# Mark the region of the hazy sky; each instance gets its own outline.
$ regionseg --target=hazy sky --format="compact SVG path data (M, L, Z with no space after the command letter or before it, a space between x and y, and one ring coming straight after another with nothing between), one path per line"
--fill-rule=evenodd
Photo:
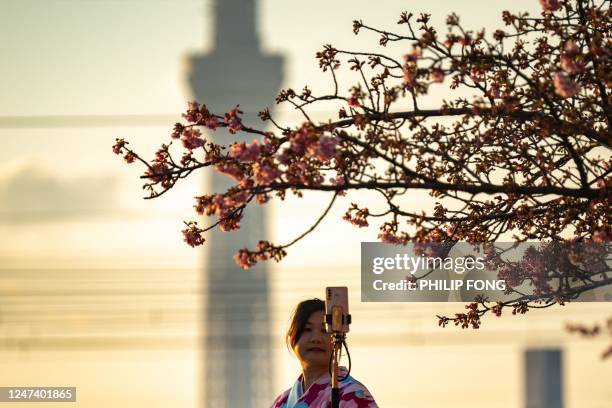
M211 48L211 1L185 0L170 1L156 0L3 0L0 18L0 34L4 40L1 46L0 85L3 91L0 97L0 111L3 115L173 113L182 108L185 97L182 63L188 53L205 51ZM395 24L401 11L430 12L434 22L442 22L450 11L458 11L467 26L493 28L501 25L499 17L502 8L509 7L537 12L540 6L536 0L507 2L473 1L379 1L373 11L372 1L330 1L317 0L306 2L267 0L259 3L259 31L264 49L270 52L281 53L287 58L286 84L294 86L321 81L314 54L324 44L330 42L339 47L377 48L377 38L369 35L354 36L351 29L352 19L362 19L368 24L393 30L405 28Z
M1 3L0 36L4 39L0 45L0 117L57 115L68 116L158 114L172 116L181 112L190 96L185 81L185 61L191 55L205 53L211 49L211 2L192 0L171 1L151 0L115 1L93 0L5 0ZM139 200L136 169L128 169L108 151L115 137L126 137L141 151L146 153L165 141L173 120L165 122L156 119L151 127L61 128L29 128L30 124L22 119L20 128L0 128L1 148L0 155L0 213L30 213L51 197L67 197L62 210L53 199L44 212L79 210L83 205L70 194L64 194L67 188L95 184L100 185L96 192L88 192L89 199L98 202L92 206L100 214L100 207L120 209L125 215L161 209L177 211L187 217L191 212L191 197L201 188L196 176L171 195L153 203ZM329 76L319 71L314 55L327 42L340 48L369 50L378 49L378 37L368 34L352 35L352 19L362 19L368 24L393 30L405 28L395 24L401 10L431 12L434 22L442 23L449 12L457 9L468 27L497 27L502 7L510 6L539 12L537 1L494 2L478 1L439 1L426 3L414 1L390 1L378 3L374 10L370 1L311 1L306 3L268 0L260 2L258 9L258 29L264 51L283 55L285 59L285 85L300 89L306 83L316 90L330 90ZM35 183L48 180L47 191L37 188ZM301 206L311 204L306 201L298 204L297 214L301 214ZM17 184L22 191L16 194L10 190ZM28 196L28 204L19 203Z
M5 125L16 117L61 116L71 118L96 115L179 115L189 97L184 74L186 57L211 50L211 1L189 0L0 0L0 293L20 292L40 270L63 274L58 282L103 290L131 279L130 290L147 283L146 290L172 286L188 293L171 298L138 298L117 306L138 308L140 314L125 316L141 323L167 319L174 334L179 317L188 323L178 328L193 337L198 333L200 298L188 291L200 283L201 253L186 246L181 239L182 220L192 218L192 197L201 192L204 181L196 176L159 200L143 201L138 168L127 166L110 151L115 137L127 137L139 151L150 152L167 140L172 121L152 116L152 126L127 126L39 127L22 121L14 128ZM376 228L360 231L338 219L349 203L346 199L331 216L335 218L294 249L284 263L273 266L274 327L283 332L292 306L301 297L321 295L313 277L326 277L326 267L343 266L325 284L349 283L361 322L354 325L357 377L367 383L384 407L405 407L404 400L411 398L415 406L450 407L478 382L484 389L477 406L518 408L522 402L522 352L525 345L567 347L568 408L599 407L612 396L603 385L612 372L596 360L603 342L585 343L563 334L563 316L588 321L610 315L610 304L580 305L543 313L506 323L494 322L479 333L437 329L434 315L441 310L452 314L462 305L403 305L399 307L358 305L359 242L376 238ZM504 8L540 13L538 0L496 1L429 1L313 0L305 2L269 0L258 3L258 25L263 51L282 55L286 60L284 86L329 89L329 77L319 71L314 55L326 42L343 49L378 50L378 37L364 33L356 38L352 32L352 19L389 30L402 30L395 24L401 11L433 13L433 22L442 23L449 12L457 10L466 26L491 30L502 25L500 15ZM0 387L15 379L27 383L63 378L82 387L89 407L110 405L95 383L125 390L126 378L140 377L141 390L157 390L171 372L186 406L198 399L199 356L194 339L190 343L177 352L115 352L110 359L107 354L59 352L52 355L0 347ZM316 194L304 200L290 200L287 205L275 206L270 223L273 237L284 243L304 230L324 204ZM297 365L282 348L281 335L275 342L278 391L297 375ZM89 324L76 309L67 314L46 304L50 319L65 320L72 330L101 330L107 326ZM165 406L175 397L171 393L156 401L134 390L122 400L126 406ZM18 334L34 337L46 331L35 325L0 325L0 339L9 340ZM3 310L29 311L25 310L40 299L31 296L13 304L0 297L0 324ZM387 334L383 351L373 348L378 330ZM384 380L374 369L381 360L389 370ZM78 282L79 271L95 269L88 281ZM480 367L470 378L465 377L466 367ZM177 273L169 278L158 271L164 267ZM432 203L416 196L415 207ZM500 380L490 373L506 372L506 379ZM41 291L55 280L39 281ZM20 364L21 371L11 372L14 363ZM587 380L581 372L597 373ZM61 372L57 367L58 359L65 362ZM438 392L440 383L449 393ZM27 275L11 276L16 270ZM157 272L148 271L155 264Z

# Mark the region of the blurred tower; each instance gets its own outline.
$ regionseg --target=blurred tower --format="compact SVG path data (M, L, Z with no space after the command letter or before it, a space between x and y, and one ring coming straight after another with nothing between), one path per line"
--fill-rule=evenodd
M526 395L525 408L563 408L562 365L562 354L560 350L554 349L549 350L527 350L525 353L525 385Z
M258 239L265 239L266 213L258 206L245 213L239 231L228 233L214 232L206 242L207 251L205 275L205 363L204 406L218 408L241 408L269 406L274 393L271 387L272 376L269 300L269 284L265 263L247 271L240 269L233 260L233 255L242 247L254 248ZM273 103L282 81L283 61L280 56L261 54L256 25L256 0L220 0L211 2L215 25L213 50L208 55L189 57L189 82L194 98L216 113L227 112L238 104L245 114L243 119L245 123L258 123L257 111ZM221 192L234 184L234 180L216 173L210 180L208 192ZM254 136L234 135L218 130L208 134L219 142L227 143L234 140L251 142Z

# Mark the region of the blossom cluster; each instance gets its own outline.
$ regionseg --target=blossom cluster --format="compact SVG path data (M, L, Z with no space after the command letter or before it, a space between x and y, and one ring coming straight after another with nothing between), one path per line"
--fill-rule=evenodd
M173 159L170 146L162 146L151 161L144 160L118 138L112 150L129 163L139 161L147 166L143 174L152 198L162 194L196 170L207 169L228 176L235 183L225 191L196 197L197 215L213 217L213 224L203 229L190 222L182 233L190 246L203 244L205 232L213 228L229 231L239 230L245 207L293 194L299 197L307 191L324 191L336 197L358 189L374 191L385 207L381 213L372 213L364 203L352 203L342 218L359 228L377 224L379 241L400 245L414 242L427 252L427 243L489 242L511 232L517 241L534 240L562 241L568 233L583 241L606 242L612 237L609 209L612 196L611 159L605 155L611 144L609 129L610 111L609 103L611 44L610 9L591 2L539 0L543 13L535 17L505 11L501 16L505 27L489 32L466 29L456 14L448 15L446 34L431 26L429 14L402 13L399 23L405 26L400 34L374 28L355 20L354 33L374 32L383 48L392 42L404 47L403 60L380 52L341 51L328 44L316 55L321 69L329 74L332 92L317 95L307 87L300 93L290 89L281 91L275 101L295 108L304 118L290 126L281 126L265 108L258 117L271 124L272 132L250 127L238 106L225 113L211 113L204 103L190 102L183 116L186 124L176 124L171 135L172 148L183 148L181 161ZM557 256L552 247L545 252L529 253L522 261L509 264L489 254L500 275L513 288L530 281L542 296L563 301L569 289L550 286L554 272L540 262L542 256ZM289 246L301 239L302 235L287 245L277 245L261 240L252 251L244 247L234 259L246 269L265 259L281 260ZM468 311L439 322L453 321L463 327L478 327L481 310L471 304ZM556 260L555 273L570 275L585 257L575 252ZM338 118L315 122L308 110L337 103ZM448 87L448 97L424 109L422 97L432 87ZM483 309L499 316L503 308L513 306L513 315L529 311L529 304L517 302ZM239 140L216 145L206 134L222 128ZM356 83L344 91L338 74L346 63L349 75L355 75ZM416 192L426 192L433 199L430 207L414 208Z

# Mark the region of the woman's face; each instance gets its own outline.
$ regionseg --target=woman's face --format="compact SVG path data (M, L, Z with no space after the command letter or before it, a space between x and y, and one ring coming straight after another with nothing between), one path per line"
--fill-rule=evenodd
M296 343L293 350L303 366L317 366L328 367L332 349L331 336L327 333L324 320L324 311L317 311L312 313L304 327L303 333Z

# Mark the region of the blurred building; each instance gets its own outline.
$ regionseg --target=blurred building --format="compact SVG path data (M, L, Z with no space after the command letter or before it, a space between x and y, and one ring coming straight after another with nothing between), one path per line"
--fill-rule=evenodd
M247 271L240 269L231 259L240 248L254 248L258 240L266 236L266 214L261 207L253 206L244 215L239 231L228 233L214 232L209 241L205 260L204 297L205 306L204 347L204 399L206 407L259 407L269 405L272 392L273 365L271 361L269 279L265 263ZM258 121L256 113L272 101L282 83L283 59L275 55L266 55L261 52L256 24L256 0L224 0L211 3L214 17L214 49L204 56L192 56L189 61L189 82L194 98L216 113L227 112L238 104L244 113L244 121ZM210 181L207 192L223 192L236 181L216 173ZM217 142L227 143L231 140L251 142L246 135L232 135L218 128L213 136Z

